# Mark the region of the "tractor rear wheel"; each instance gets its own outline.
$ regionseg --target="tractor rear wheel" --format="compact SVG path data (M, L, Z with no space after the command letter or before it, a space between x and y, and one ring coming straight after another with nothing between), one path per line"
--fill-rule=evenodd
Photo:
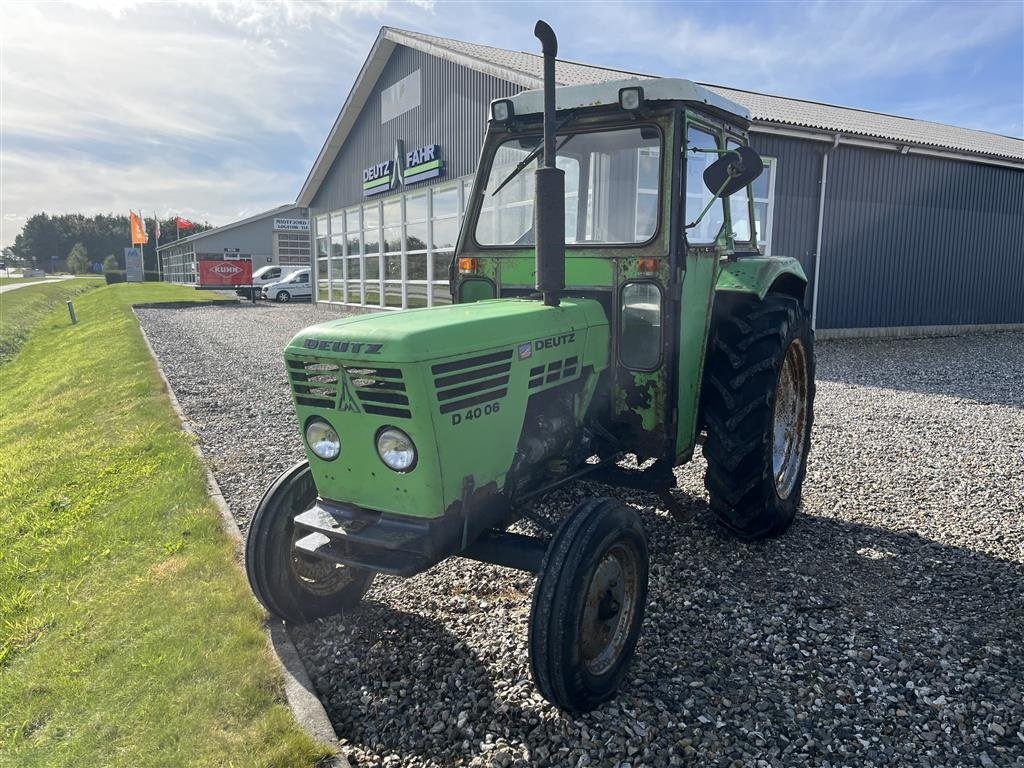
M293 549L294 541L303 535L294 526L294 517L312 506L318 495L308 462L301 462L282 474L265 494L252 518L246 540L245 565L249 582L255 596L270 614L291 622L303 623L313 619L340 613L356 606L370 586L374 572L337 565L295 553Z
M814 339L807 312L796 298L771 293L763 300L743 294L720 297L713 323L704 375L701 407L707 437L703 450L707 463L705 481L713 513L723 526L747 540L780 535L790 526L798 509L810 443L815 387Z
M577 712L589 711L614 696L627 670L638 641L647 598L648 552L645 533L636 511L612 498L591 498L581 502L560 526L548 547L534 592L529 625L530 669L537 688L548 701L565 710Z

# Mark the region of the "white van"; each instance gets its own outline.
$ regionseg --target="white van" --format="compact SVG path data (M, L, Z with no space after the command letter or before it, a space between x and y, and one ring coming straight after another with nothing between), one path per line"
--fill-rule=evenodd
M259 298L263 287L286 279L298 271L309 268L300 266L284 266L271 264L258 269L253 273L252 280L253 291ZM236 295L251 298L249 286L241 286L236 289Z
M284 280L267 285L262 288L262 298L280 302L287 302L297 299L312 299L312 294L309 268L304 268L294 273Z

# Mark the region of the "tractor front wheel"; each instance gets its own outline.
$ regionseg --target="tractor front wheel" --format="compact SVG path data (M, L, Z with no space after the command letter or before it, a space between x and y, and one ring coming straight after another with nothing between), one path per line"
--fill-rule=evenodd
M722 296L723 305L716 307L702 389L702 412L707 435L703 450L707 463L705 482L712 510L721 524L743 539L757 539L781 534L791 525L798 507L810 443L815 387L814 341L808 314L796 298L771 293L762 300L746 295Z
M534 592L529 625L529 646L531 674L540 692L550 703L572 712L587 712L615 695L636 649L647 599L648 553L646 538L639 516L633 509L612 498L593 498L583 501L560 526L548 548Z
M303 623L313 619L340 613L356 606L370 586L375 573L326 562L296 553L293 548L294 541L302 535L294 526L294 517L312 506L318 495L308 462L301 462L281 475L265 494L252 518L246 541L245 564L249 583L256 598L273 615L293 623Z

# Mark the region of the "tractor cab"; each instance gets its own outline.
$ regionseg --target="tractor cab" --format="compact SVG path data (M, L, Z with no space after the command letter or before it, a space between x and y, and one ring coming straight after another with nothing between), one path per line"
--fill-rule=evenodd
M723 263L742 255L759 257L749 183L761 170L761 159L746 146L749 115L746 109L686 79L630 79L591 85L558 88L554 95L555 168L564 176L562 199L553 202L564 210L564 296L593 299L603 307L611 329L610 360L603 400L596 409L603 426L640 458L664 458L669 466L690 457L696 433L696 410L692 400L700 381L699 357L679 349L685 344L691 351L704 348L715 284ZM535 90L493 102L479 168L452 268L453 299L458 303L537 294L536 251L538 247L535 217L536 172L543 164L544 90ZM727 178L731 194L715 196Z

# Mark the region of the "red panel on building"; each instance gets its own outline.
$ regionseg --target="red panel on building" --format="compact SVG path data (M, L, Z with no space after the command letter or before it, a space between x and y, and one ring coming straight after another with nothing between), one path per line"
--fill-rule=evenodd
M199 285L203 287L236 287L250 284L252 279L252 264L250 260L234 259L201 259L197 261Z

